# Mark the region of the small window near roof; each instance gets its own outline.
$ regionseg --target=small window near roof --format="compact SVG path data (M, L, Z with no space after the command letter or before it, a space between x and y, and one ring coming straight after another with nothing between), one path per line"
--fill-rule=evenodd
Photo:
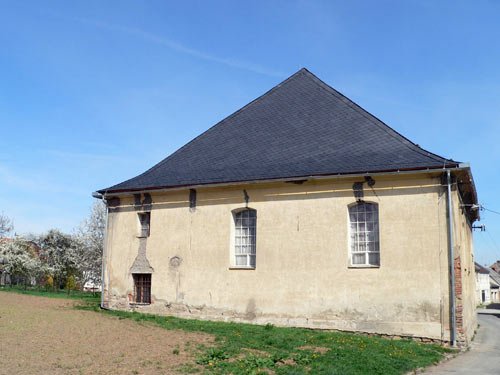
M234 216L235 235L234 244L234 265L237 267L255 268L256 264L256 210L252 209L244 209L233 214Z
M151 304L151 274L133 274L134 284L134 302L140 304Z
M138 237L148 237L150 234L150 212L141 212L143 213L138 213L139 225L139 232Z
M378 204L374 203L362 202L358 202L349 207L350 235L350 262L352 266L380 266L379 233Z

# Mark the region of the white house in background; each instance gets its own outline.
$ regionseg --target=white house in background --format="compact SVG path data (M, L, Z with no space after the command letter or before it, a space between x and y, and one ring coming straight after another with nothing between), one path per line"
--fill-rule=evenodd
M92 281L88 281L84 284L83 289L85 291L89 291L94 292L101 291L101 284L97 282Z
M489 268L490 284L490 289L491 303L499 303L500 301L500 274L499 274L493 270L494 269Z
M491 303L490 275L490 271L486 268L482 266L475 262L476 282L476 286L477 304L487 304Z

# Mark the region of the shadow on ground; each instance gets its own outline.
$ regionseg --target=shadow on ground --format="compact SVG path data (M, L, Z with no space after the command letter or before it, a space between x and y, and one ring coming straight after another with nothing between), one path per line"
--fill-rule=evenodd
M497 318L500 318L500 303L493 303L486 306L483 309L479 309L477 310L478 314L485 314L493 316Z
M487 306L486 305L486 309L496 309L500 310L500 303L492 303Z

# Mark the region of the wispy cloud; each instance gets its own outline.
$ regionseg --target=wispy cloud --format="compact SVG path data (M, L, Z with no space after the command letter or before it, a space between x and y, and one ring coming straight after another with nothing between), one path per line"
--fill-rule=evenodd
M86 162L90 161L103 162L112 162L123 161L124 158L123 155L117 155L103 154L83 152L79 152L65 151L53 149L47 149L41 151L52 156L56 158L66 160Z
M158 35L135 27L131 27L122 25L109 23L93 19L80 17L71 17L72 20L89 25L108 30L134 36L144 40L196 58L202 60L218 63L234 68L245 70L255 73L269 76L282 78L286 76L283 72L277 71L258 64L231 58L220 57L192 48L167 37ZM70 18L57 13L44 11L43 12L59 18L69 19Z
M0 183L4 186L24 191L34 192L57 193L61 193L66 190L62 187L48 182L44 179L29 173L25 173L24 176L21 172L17 173L13 172L11 169L4 165L0 165ZM25 176L27 174L30 176Z

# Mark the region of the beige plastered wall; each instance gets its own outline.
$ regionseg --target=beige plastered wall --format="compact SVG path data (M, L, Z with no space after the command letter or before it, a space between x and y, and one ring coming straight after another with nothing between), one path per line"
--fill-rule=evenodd
M348 205L354 203L353 183L365 179L337 179L309 181L302 184L285 183L255 184L197 189L196 209L189 209L189 189L152 194L151 217L151 231L146 243L146 257L152 269L152 305L143 306L133 305L133 280L130 269L139 252L139 226L137 214L142 208L134 207L132 197L121 197L120 206L110 210L105 253L104 304L108 308L140 311L204 319L323 328L429 338L448 341L450 331L446 192L438 174L377 177L373 189L364 184L364 200L378 203L380 230L380 268L351 268L349 260ZM257 210L257 264L255 269L233 269L233 222L232 211L246 207L244 189L249 197L248 207ZM471 248L470 235L464 226L458 237L456 250L469 262ZM467 335L475 325L468 302L463 304ZM461 227L461 218L457 211L455 225ZM467 265L464 281L471 276ZM458 197L455 192L454 204L458 210ZM468 291L474 301L474 287Z

